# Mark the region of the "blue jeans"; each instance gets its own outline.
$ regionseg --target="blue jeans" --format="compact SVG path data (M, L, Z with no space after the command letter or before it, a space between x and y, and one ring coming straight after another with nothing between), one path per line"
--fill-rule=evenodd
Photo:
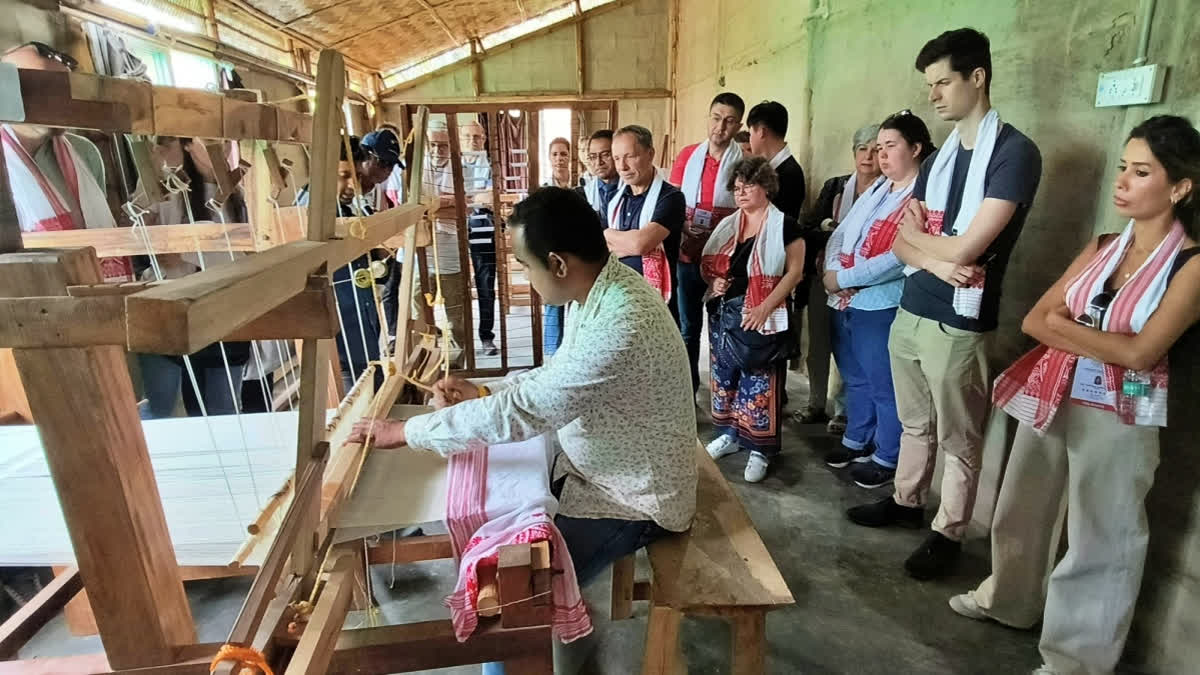
M552 356L562 344L564 331L564 318L565 310L564 306L543 305L543 355Z
M562 535L572 559L578 583L582 587L596 578L613 562L646 546L671 532L651 521L632 521L616 519L577 518L559 515L555 519L555 524ZM503 662L482 663L482 675L505 675ZM555 494L561 490L561 480L554 487Z
M687 348L694 392L699 388L699 361L701 342L703 335L703 297L708 287L701 276L699 264L679 262L676 266L677 274L676 296L681 334Z
M845 385L847 417L847 427L841 443L847 448L860 450L873 440L875 449L871 459L881 466L895 469L898 459L901 427L898 417L888 347L890 329L896 314L896 308L872 311L850 308L833 312L833 354Z

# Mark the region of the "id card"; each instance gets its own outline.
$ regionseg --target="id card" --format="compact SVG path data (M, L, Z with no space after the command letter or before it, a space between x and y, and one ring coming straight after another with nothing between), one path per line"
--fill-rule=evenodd
M1071 394L1072 401L1086 406L1116 411L1116 401L1115 392L1110 391L1106 384L1105 367L1103 363L1084 357L1079 357L1076 362Z
M713 212L697 208L693 211L692 223L694 227L707 230L713 228Z

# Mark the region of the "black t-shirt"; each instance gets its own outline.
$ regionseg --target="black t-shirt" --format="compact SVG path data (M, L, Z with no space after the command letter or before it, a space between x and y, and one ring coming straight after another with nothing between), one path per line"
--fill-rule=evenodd
M686 214L686 203L683 193L676 187L664 181L661 187L655 209L650 221L667 228L669 233L663 244L671 272L674 288L676 261L677 263L682 229ZM623 191L613 196L619 203L613 222L605 224L621 231L637 230L642 210L649 190L635 196L627 186ZM620 258L621 262L638 271L643 273L641 256L626 256Z
M748 287L748 278L747 265L757 237L752 237L736 245L730 260L730 266L727 278L730 284L725 294L726 298L735 298L745 294ZM783 229L783 247L787 246L802 237L802 230L798 222L790 217L785 215Z
M1008 224L988 247L979 262L986 265L987 273L979 319L971 319L957 314L953 307L954 288L930 272L920 269L906 279L900 307L912 313L958 329L979 332L991 331L997 327L1001 289L1009 258L1023 227L1041 178L1042 162L1038 148L1030 139L1010 125L1005 124L999 134L985 175L983 196L1017 203L1017 209ZM961 204L962 195L973 151L960 147L954 164L943 227L943 233L950 234ZM914 186L913 197L925 202L929 173L940 150L924 162Z

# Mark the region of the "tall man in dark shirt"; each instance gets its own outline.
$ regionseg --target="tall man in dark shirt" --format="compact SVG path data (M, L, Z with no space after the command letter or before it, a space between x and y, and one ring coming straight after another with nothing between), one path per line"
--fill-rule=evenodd
M644 127L631 125L622 128L615 133L612 144L613 161L623 184L610 203L606 217L605 236L611 252L625 264L644 274L644 257L654 254L661 244L665 253L668 268L664 280L669 280L669 309L678 324L679 318L675 293L677 288L676 265L687 204L681 191L660 177L654 164L654 148L652 133ZM643 226L643 209L653 209L647 221ZM657 196L653 204L646 203L649 195L656 192Z
M747 126L749 130L749 143L753 154L768 159L778 176L780 188L771 202L786 215L798 221L806 192L805 176L801 166L791 152L786 139L788 124L788 112L782 104L774 101L765 101L752 107L747 117Z
M879 502L850 509L849 518L867 527L897 524L920 526L939 447L946 455L940 507L932 525L933 532L904 564L910 576L930 580L949 573L957 560L975 502L991 379L987 373L984 336L996 327L1001 287L1008 259L1022 229L1041 176L1041 156L1033 142L1013 127L995 119L990 101L991 62L989 41L982 33L966 28L947 32L927 43L916 58L916 69L924 74L931 102L940 118L954 122L957 134L925 162L915 184L911 201L893 250L910 268L889 344L898 411L903 428L894 495ZM948 181L930 180L940 156L956 151ZM971 171L976 146L987 149L994 138L990 158ZM956 223L959 212L974 213L968 222ZM970 294L978 303L963 302ZM980 129L997 134L990 139Z

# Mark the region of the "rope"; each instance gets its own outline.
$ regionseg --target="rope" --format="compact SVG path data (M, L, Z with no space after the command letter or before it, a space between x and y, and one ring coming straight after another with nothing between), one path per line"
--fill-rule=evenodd
M256 668L266 675L275 675L262 653L251 647L224 644L218 651L210 665L210 673L214 673L218 668L220 664L226 661L233 661L236 666Z

